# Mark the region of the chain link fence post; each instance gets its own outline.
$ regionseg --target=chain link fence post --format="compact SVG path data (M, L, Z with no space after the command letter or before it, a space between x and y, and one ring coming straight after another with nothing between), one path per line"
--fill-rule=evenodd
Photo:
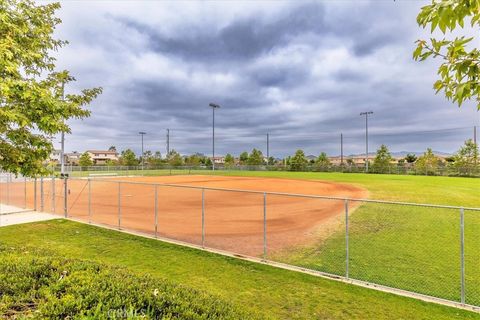
M346 255L346 266L345 264L346 270L345 275L346 279L349 279L349 203L348 199L345 199L345 235Z
M37 211L37 179L35 176L34 181L34 211Z
M154 216L155 222L154 220L155 234L155 238L159 237L158 236L158 198L158 185L155 185L154 190Z
M266 218L267 210L266 208L267 204L266 199L267 201L267 196L266 192L264 192L263 197L263 259L266 260L267 258L267 236L266 231L267 233L266 224Z
M64 187L64 217L67 218L68 218L68 179L66 175L63 177Z
M88 178L88 210L89 222L91 225L92 221L92 217L91 202L91 180L92 179Z
M24 209L27 209L27 179L28 178L24 177Z
M202 229L202 248L205 248L205 189L202 188L202 215L201 219Z
M460 300L462 304L465 304L465 262L464 241L464 210L462 207L460 210L460 260L461 273L460 271L461 279L461 296Z
M10 194L10 188L11 174L8 174L6 178L7 181L6 186L6 204L9 205L10 201L9 202Z
M52 182L51 185L52 194L51 199L51 209L54 214L55 212L55 200L56 196L55 191L55 178L56 177L52 176L51 181Z
M43 212L44 210L44 181L43 177L40 177L40 211Z
M118 186L118 228L120 231L121 227L121 184L119 181Z

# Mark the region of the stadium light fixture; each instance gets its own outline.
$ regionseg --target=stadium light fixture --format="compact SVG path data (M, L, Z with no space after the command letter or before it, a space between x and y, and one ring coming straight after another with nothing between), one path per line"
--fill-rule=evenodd
M213 103L209 103L209 107L213 108L212 109L212 151L212 171L216 170L215 169L215 109L220 108L220 105Z
M141 152L142 150L141 159L142 159L141 161L141 166L143 171L144 169L144 134L145 136L146 132L139 132L139 133L141 136Z
M361 111L360 116L365 116L366 124L366 151L365 164L365 168L367 174L369 169L368 159L369 161L368 154L368 115L374 114L373 113L373 111L369 111L367 112L362 112Z

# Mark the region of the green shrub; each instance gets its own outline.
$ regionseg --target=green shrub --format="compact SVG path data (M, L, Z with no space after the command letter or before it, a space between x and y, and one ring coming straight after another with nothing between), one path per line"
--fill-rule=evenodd
M241 319L250 318L243 311L207 293L171 283L165 280L154 279L146 275L139 276L124 269L83 260L67 259L34 250L36 252L0 247L0 317L13 318L31 317L45 319L85 318L102 319L142 318L147 319Z

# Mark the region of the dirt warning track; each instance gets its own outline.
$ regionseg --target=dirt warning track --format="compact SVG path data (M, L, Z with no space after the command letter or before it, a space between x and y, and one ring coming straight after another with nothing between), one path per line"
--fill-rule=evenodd
M159 237L165 237L202 245L202 200L204 204L204 242L205 246L253 256L262 256L264 241L264 200L266 205L266 215L267 247L269 253L312 241L322 232L322 226L327 225L331 226L333 221L340 221L344 214L344 202L339 200L331 200L268 194L265 199L263 193L252 193L235 191L205 190L189 187L200 187L288 193L356 198L367 198L368 192L364 189L350 185L321 181L247 177L240 177L185 175L185 176L125 177L91 179L90 186L87 179L69 179L68 210L70 217L152 234L156 232ZM53 211L54 206L56 213L62 213L63 204L61 181L44 183L44 211ZM33 185L28 185L27 204L33 208ZM160 184L172 184L185 186L165 186ZM358 203L351 203L352 212ZM54 188L57 195L53 197ZM155 218L155 206L157 214Z

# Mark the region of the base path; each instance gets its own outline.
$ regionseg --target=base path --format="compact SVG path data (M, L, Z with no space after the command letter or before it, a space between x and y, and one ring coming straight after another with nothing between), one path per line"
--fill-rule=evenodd
M365 198L369 196L366 190L356 186L323 181L246 177L187 175L183 176L123 177L91 179L89 188L87 179L69 179L68 210L70 217L151 234L157 233L158 237L165 237L202 245L202 190L193 187L200 187L303 194L352 198ZM205 189L203 193L204 209L204 242L205 246L252 256L261 256L263 252L264 195L259 193L211 190ZM266 211L267 249L269 253L313 241L322 236L322 226L328 225L331 230L332 220L339 228L341 219L344 215L344 201L266 194ZM44 183L44 206L46 211L54 207L57 213L63 213L63 201L61 181ZM156 183L181 185L184 187L153 185ZM155 220L155 192L157 192L157 217ZM29 206L33 206L33 199L29 196L27 200ZM48 193L51 188L56 190L55 197ZM354 202L351 206L352 212L359 203ZM91 193L89 201L88 192L90 187Z

